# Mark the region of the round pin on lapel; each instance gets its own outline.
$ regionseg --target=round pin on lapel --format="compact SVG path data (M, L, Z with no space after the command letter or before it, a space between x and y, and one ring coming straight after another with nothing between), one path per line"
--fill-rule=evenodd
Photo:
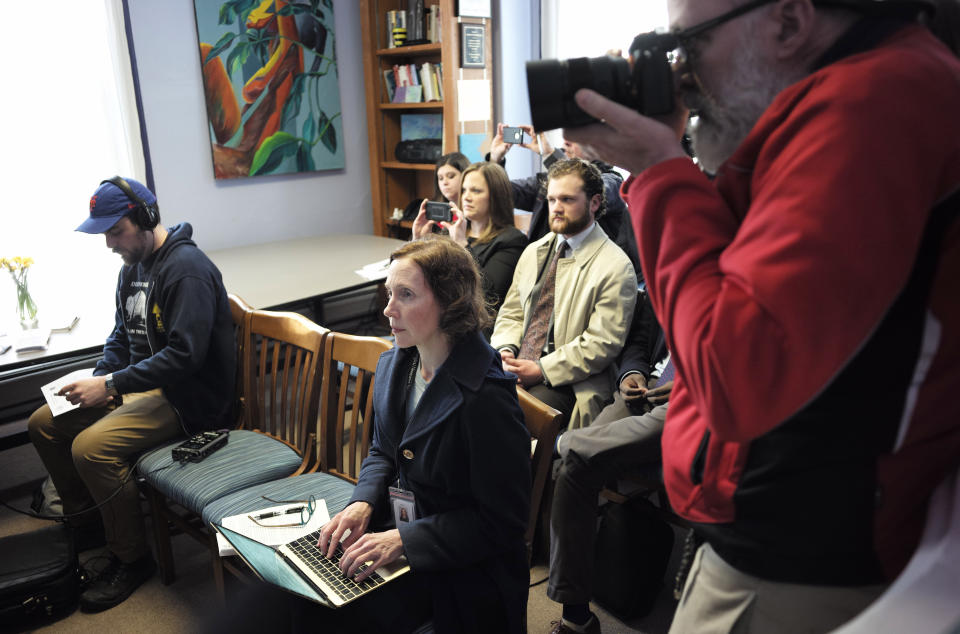
M411 461L414 457L414 453L409 449L404 449L402 452L403 457Z

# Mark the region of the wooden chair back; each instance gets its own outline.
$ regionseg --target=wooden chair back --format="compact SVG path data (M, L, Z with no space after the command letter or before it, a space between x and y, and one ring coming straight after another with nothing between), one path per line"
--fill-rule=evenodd
M245 428L261 432L287 444L305 457L305 465L316 444L316 440L324 344L329 330L296 313L255 310L249 314L249 330L244 342L243 371L244 375L243 388L245 408L244 418Z
M357 483L361 462L368 453L373 433L373 399L374 375L380 355L393 346L382 338L357 336L334 332L327 337L325 344L323 382L323 396L321 400L321 427L326 449L320 454L327 457L321 465L321 469L353 483Z
M231 293L227 295L234 327L236 347L236 360L235 397L231 419L234 423L235 428L240 429L244 427L244 397L243 374L244 344L248 334L249 326L249 315L253 312L253 308L237 295Z
M562 416L561 412L545 404L521 388L517 388L518 397L526 425L533 439L537 441L532 452L532 476L533 476L528 524L525 539L528 549L528 553L532 553L532 548L538 517L546 486L551 480L551 466L553 458L553 449L560 430Z

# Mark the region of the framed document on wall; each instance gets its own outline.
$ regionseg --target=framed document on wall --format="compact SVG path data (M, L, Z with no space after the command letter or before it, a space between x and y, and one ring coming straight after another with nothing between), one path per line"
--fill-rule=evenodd
M461 68L485 68L485 25L479 24L461 23Z

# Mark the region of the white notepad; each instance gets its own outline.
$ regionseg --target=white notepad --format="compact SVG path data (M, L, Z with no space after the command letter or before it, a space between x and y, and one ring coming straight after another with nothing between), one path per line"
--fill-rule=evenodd
M258 515L274 511L282 511L297 504L286 504L268 507L224 518L220 523L224 527L266 545L277 546L290 542L318 530L330 520L325 500L319 498L314 513L306 525L294 527L281 527L269 528L261 526L249 519L249 515ZM220 557L236 555L236 551L222 535L217 533L217 540ZM290 515L286 520L282 516L261 522L266 524L272 521L279 523L288 523Z
M65 396L58 396L57 393L62 387L79 379L89 378L93 376L94 367L74 371L55 380L41 387L41 392L50 408L51 412L54 417L71 410L78 408L79 404L71 404Z

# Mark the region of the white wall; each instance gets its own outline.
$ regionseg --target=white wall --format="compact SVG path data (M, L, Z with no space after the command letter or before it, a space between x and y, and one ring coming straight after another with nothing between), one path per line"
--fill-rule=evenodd
M334 0L336 44L346 166L343 170L216 181L213 176L211 150L200 69L193 0L128 0L154 179L164 224L190 221L198 244L207 250L289 238L336 233L373 233L360 29L360 10L356 0Z
M525 61L540 58L540 25L539 0L499 0L494 6L494 81L495 117L509 125L529 125L531 121L525 69ZM541 160L535 153L519 148L513 148L507 155L507 172L512 179L529 177L542 169Z

